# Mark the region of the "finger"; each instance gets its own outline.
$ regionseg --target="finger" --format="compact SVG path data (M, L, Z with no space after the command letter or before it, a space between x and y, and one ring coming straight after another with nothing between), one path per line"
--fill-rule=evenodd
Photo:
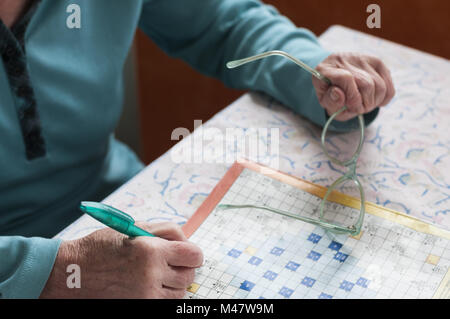
M186 289L182 289L176 288L167 287L163 286L163 292L164 298L175 299L179 299L183 298L186 293Z
M319 79L314 76L312 76L312 83L318 94L319 98L322 98L322 95L328 90L329 86L329 84L324 81Z
M362 98L363 110L359 109L357 112L360 114L365 113L375 108L375 85L371 75L366 71L356 67L350 66L349 67L353 75L358 89Z
M177 267L169 266L167 271L165 273L164 277L162 281L163 285L167 287L181 289L185 289L194 281L195 273L195 269L193 268L181 267Z
M345 104L345 94L339 87L335 86L330 86L327 93L324 96L321 103L326 110L328 115L331 116L336 112L340 110ZM335 120L340 121L346 121L355 117L359 114L349 111L350 110L345 110L336 117Z
M390 102L394 96L395 94L395 89L391 75L390 71L382 61L376 58L370 58L368 61L369 63L377 72L383 79L386 87L386 92L384 100L378 105L380 106L384 106Z
M381 76L370 64L366 63L365 70L366 72L370 74L372 78L374 83L375 97L374 107L372 109L366 110L366 112L370 112L374 108L380 106L381 104L385 99L387 88L385 82L385 81Z
M341 109L344 106L345 102L345 93L338 87L333 85L329 87L326 93L323 98L322 102L325 107L325 108L330 116L334 113Z
M349 70L341 68L328 68L323 71L324 75L328 77L332 81L333 85L338 87L344 92L345 98L345 103L347 106L349 111L357 113L362 113L364 110L363 104L362 97L357 85L353 74ZM337 105L333 104L325 105L324 106L329 108L338 109L341 105Z
M163 238L167 240L178 241L188 241L182 230L180 226L176 224L171 222L155 223L146 223L140 222L135 224L140 227L146 230L158 237Z
M169 265L174 266L191 267L195 268L201 266L203 262L203 253L199 247L189 242L181 241L171 241L167 242L168 248L165 253L166 253L166 259Z

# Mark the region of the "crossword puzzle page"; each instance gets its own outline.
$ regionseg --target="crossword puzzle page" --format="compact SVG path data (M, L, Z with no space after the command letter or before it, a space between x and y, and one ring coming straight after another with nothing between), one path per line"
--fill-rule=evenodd
M366 213L362 230L358 236L336 235L317 226L292 218L255 208L225 209L217 208L216 203L227 204L245 204L264 205L308 217L317 216L317 211L321 198L306 191L248 168L243 168L226 190L220 189L215 203L209 202L208 214L193 217L197 224L191 232L190 240L202 248L205 258L204 265L197 270L194 282L189 288L185 298L450 298L450 242L448 233L418 220L412 220L395 214L383 216ZM359 214L359 209L339 204L329 204L328 209L334 210L335 215L342 222Z

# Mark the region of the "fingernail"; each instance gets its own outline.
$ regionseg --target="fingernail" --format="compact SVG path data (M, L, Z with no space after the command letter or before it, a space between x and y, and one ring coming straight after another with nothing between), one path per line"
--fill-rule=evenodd
M337 93L337 89L333 88L331 91L330 95L332 100L332 101L337 102L339 99L339 94Z

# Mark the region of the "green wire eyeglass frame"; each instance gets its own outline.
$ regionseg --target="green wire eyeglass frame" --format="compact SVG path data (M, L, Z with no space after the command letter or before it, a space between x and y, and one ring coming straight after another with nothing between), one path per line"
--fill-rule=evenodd
M364 120L361 114L358 115L360 138L356 151L350 159L342 161L331 156L328 152L325 145L327 131L330 125L336 117L346 110L346 105L330 116L323 128L321 136L321 146L327 158L333 163L347 168L347 172L331 184L327 190L319 206L319 218L315 219L290 213L285 211L260 205L253 205L247 204L241 205L223 204L219 204L218 208L223 209L246 208L255 208L270 211L281 215L290 217L319 226L334 233L341 234L348 234L355 236L359 234L361 230L365 213L365 199L363 187L357 177L356 171L357 161L361 152L364 139ZM324 217L324 210L326 201L332 192L340 185L350 180L358 187L360 195L360 213L356 223L350 226L345 226L327 222ZM271 56L281 56L290 60L315 77L325 82L329 85L332 85L332 81L300 60L283 51L273 50L249 57L228 62L226 65L230 69L238 67L248 63Z

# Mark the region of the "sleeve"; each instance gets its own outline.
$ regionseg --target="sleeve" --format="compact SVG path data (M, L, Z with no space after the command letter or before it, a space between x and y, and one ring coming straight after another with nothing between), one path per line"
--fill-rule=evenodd
M263 4L257 0L146 0L144 4L139 26L156 44L172 57L183 59L195 69L206 75L218 78L226 85L234 88L255 90L264 92L275 98L285 105L319 125L323 126L327 119L327 114L318 101L311 79L311 75L293 63L281 57L270 57L229 71L225 66L226 62L271 50L283 50L297 57L314 68L331 53L320 46L314 34L303 28L298 28L289 20L280 14L271 6ZM357 118L344 122L333 121L329 128L340 131L344 131L357 126ZM367 125L377 116L378 109L365 115Z
M61 240L57 239L47 239L35 237L31 238L27 238L19 236L0 236L0 298L38 298L49 277L54 264Z

